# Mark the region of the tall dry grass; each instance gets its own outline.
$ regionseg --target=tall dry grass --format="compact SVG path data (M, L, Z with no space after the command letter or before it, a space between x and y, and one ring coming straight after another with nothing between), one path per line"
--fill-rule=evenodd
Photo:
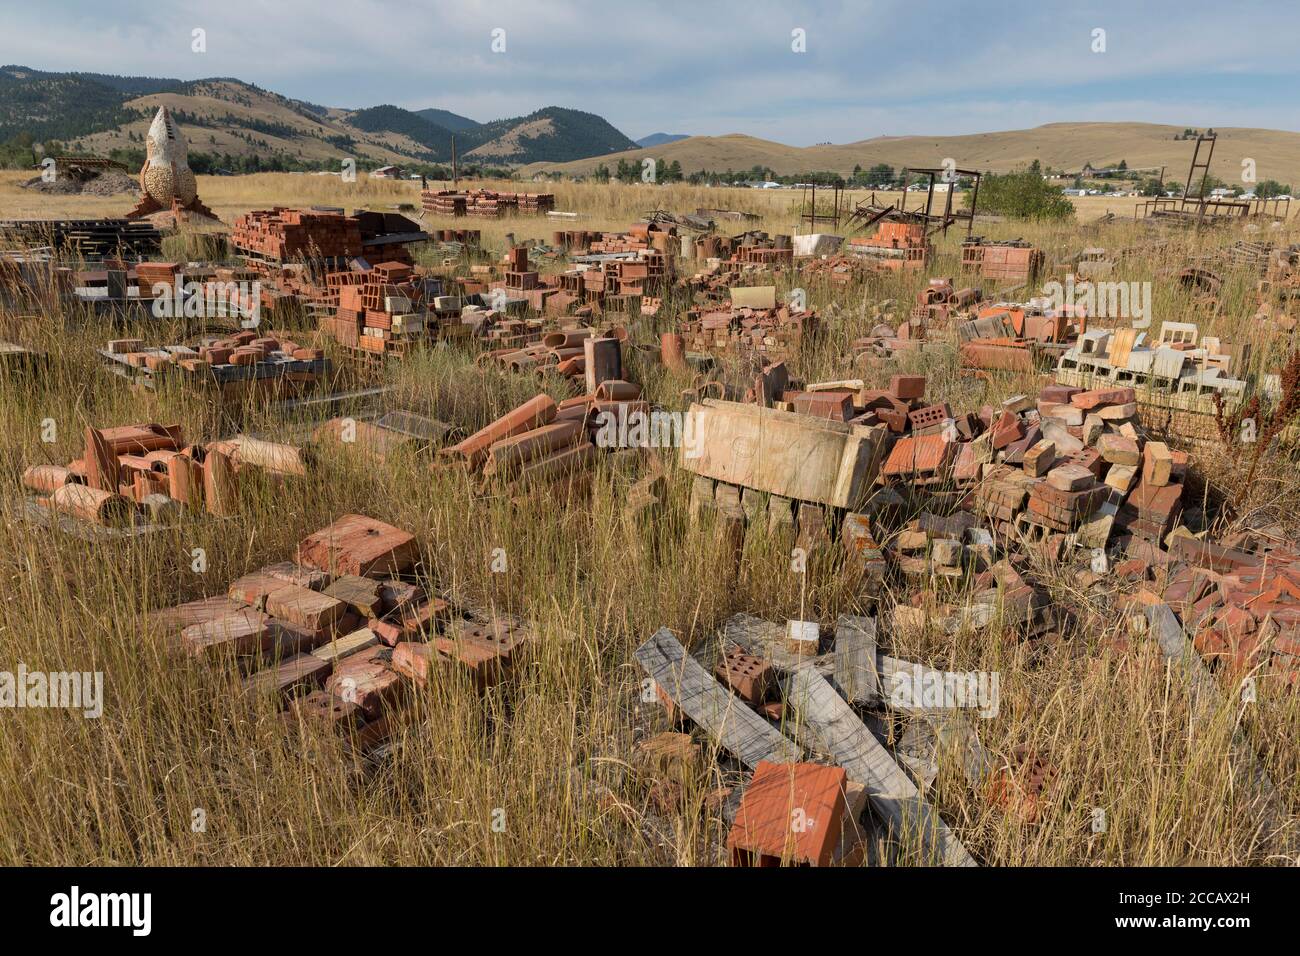
M93 351L113 334L176 342L184 329L137 322L114 329L50 299L3 315L3 336L51 353L46 373L0 384L0 478L5 489L0 547L0 669L103 671L107 698L101 720L53 710L1 710L0 862L38 864L711 864L725 829L705 796L736 779L735 766L708 752L687 782L685 813L655 810L634 753L637 739L666 727L658 705L644 703L632 649L663 625L694 647L713 638L718 624L737 610L776 620L868 611L854 577L834 561L814 562L806 579L790 572L788 545L755 528L736 574L710 524L693 526L687 514L689 476L663 453L670 491L659 523L647 530L623 514L623 493L643 468L615 456L601 463L587 497L538 494L524 502L476 494L462 480L411 454L380 466L353 454L328 455L311 477L282 485L249 480L234 519L194 515L177 527L139 538L88 542L24 520L17 480L24 465L78 457L84 428L142 421L181 422L191 440L215 438L241 427L273 439L298 440L301 424L258 408L237 409L237 422L191 394L134 394L101 369ZM1233 781L1226 758L1232 729L1241 723L1293 814L1300 802L1297 701L1266 686L1257 705L1241 705L1233 694L1211 723L1192 723L1179 680L1149 650L1123 658L1101 649L1106 638L1128 633L1112 589L1085 595L1068 572L1042 570L1063 622L1059 641L1027 641L1000 626L979 634L880 630L883 649L936 667L1000 673L999 716L973 723L995 762L1026 744L1047 755L1060 773L1037 826L1008 819L946 759L929 796L974 856L990 865L1258 864L1277 861L1280 843L1260 841L1254 797ZM328 735L288 733L271 706L241 696L236 671L180 659L145 623L145 612L222 591L234 577L290 555L296 541L345 512L368 513L420 535L424 579L460 604L523 616L538 632L528 662L508 684L482 697L449 671L401 714L392 755L374 765L351 760ZM438 349L382 373L391 401L471 430L536 393L537 379L478 368L470 355ZM848 344L871 329L877 308L902 316L925 278L899 275L847 290L809 286L813 307L840 306L823 342L793 364L807 379L855 377ZM624 225L643 210L767 201L757 193L557 186L561 205L588 210L593 228ZM1039 385L1035 379L976 380L959 376L952 349L909 358L902 368L926 373L931 393L965 410ZM351 203L304 176L240 180L202 184L209 204ZM1139 255L1124 264L1123 276L1156 280L1157 319L1200 319L1158 273L1233 237L1176 237L1158 256ZM1137 229L999 224L990 234L1021 234L1047 249L1049 264L1086 245L1137 245ZM1223 312L1203 323L1228 339L1252 338L1250 277L1239 269L1230 274ZM1265 475L1277 517L1295 534L1296 469L1276 458ZM655 401L677 408L686 380L636 356L631 371ZM506 230L544 237L550 224L511 220L489 226L485 242L496 246ZM957 274L956 236L941 244L932 273ZM650 341L675 318L632 321L637 340ZM761 208L763 229L789 230L788 208ZM1211 457L1200 468L1211 487L1229 470ZM506 573L491 570L496 548L506 551ZM871 384L885 383L893 367L867 372ZM53 444L40 439L47 418L58 427ZM191 570L196 547L206 552L206 571ZM1091 830L1095 809L1106 811L1105 832ZM192 829L195 809L207 816L203 833Z

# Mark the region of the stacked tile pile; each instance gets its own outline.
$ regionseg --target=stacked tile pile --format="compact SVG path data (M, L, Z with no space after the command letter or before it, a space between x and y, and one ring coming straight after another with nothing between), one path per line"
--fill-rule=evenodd
M366 516L346 515L300 542L295 560L279 562L236 579L225 594L198 600L152 614L152 623L184 653L206 661L235 663L247 676L243 685L250 696L271 696L287 707L286 720L328 726L368 750L390 736L392 717L444 666L462 670L481 691L505 680L530 638L530 632L514 620L481 615L477 620L455 612L444 599L430 595L411 578L419 556L414 535Z
M854 237L849 239L846 250L849 254L870 259L880 268L892 271L915 270L924 268L928 260L930 247L925 235L925 225L909 223L884 221L879 224L876 234L869 237Z
M216 387L225 398L233 399L255 393L283 397L300 394L314 388L329 372L329 363L320 349L300 345L284 333L245 329L226 337L208 337L193 346L181 345L146 348L140 338L110 340L102 354L112 367L138 384L154 389L161 380L178 381L191 388Z
M277 261L311 258L335 258L348 259L362 255L362 236L359 220L333 212L312 212L281 207L270 210L254 211L236 218L231 235L232 246L241 251Z
M427 281L416 276L412 267L396 262L379 263L368 271L331 273L327 278L327 286L338 294L338 308L333 316L323 315L319 320L321 330L346 346L373 353L403 355L411 348L424 342L437 327L437 317L429 309L432 297Z
M449 190L425 191L420 195L424 212L438 215L456 217L469 215L484 218L499 218L509 214L542 215L554 209L555 200L552 194L514 193L481 189L460 193Z
M979 238L963 241L961 268L963 272L976 272L985 279L1024 283L1032 279L1042 268L1045 258L1042 251L1021 240L991 241Z
M102 429L87 428L84 455L65 466L39 465L28 468L22 476L23 485L42 496L37 502L55 511L103 526L130 524L146 517L156 521L173 521L184 508L201 509L225 517L237 511L239 475L246 470L260 470L278 478L306 475L312 456L298 448L242 437L199 445L185 444L180 425L143 424Z

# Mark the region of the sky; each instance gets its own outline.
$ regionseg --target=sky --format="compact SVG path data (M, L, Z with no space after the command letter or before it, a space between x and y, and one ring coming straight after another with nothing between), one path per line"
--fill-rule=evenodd
M598 113L634 139L655 132L712 135L743 133L797 146L851 142L883 135L944 135L1026 128L1050 122L1141 121L1196 127L1255 127L1300 130L1300 59L1294 53L1300 5L1293 2L1144 2L1058 3L1054 0L936 3L926 0L683 2L676 0L504 0L500 2L402 0L222 0L218 3L189 0L0 0L0 62L31 67L194 79L226 75L320 105L357 108L388 103L412 109L438 106L480 121L523 115L552 104ZM194 30L203 30L206 51L195 51Z

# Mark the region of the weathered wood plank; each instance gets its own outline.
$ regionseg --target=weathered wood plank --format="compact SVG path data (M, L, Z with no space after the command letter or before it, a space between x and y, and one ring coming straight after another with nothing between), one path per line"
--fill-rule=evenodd
M658 686L694 721L749 768L754 769L760 761L789 762L799 760L800 752L796 744L784 736L721 685L695 659L688 655L678 639L667 628L662 628L634 652L637 661Z
M836 623L833 653L834 683L850 702L866 705L877 703L881 697L881 686L876 656L876 624L873 618L842 614Z
M774 409L709 399L690 408L696 439L688 450L683 446L682 465L696 474L798 500L854 509L868 495L878 467L883 438L880 434L856 431L850 426Z
M866 787L874 809L886 822L897 839L907 844L920 845L938 862L951 866L973 866L977 864L942 820L938 813L923 800L913 782L830 684L812 666L803 666L790 673L787 683L787 699L808 723L838 764L843 767L850 779Z

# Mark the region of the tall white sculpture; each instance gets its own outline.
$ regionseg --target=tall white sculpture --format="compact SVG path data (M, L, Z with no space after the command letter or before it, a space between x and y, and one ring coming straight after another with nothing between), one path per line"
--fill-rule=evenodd
M193 212L215 219L211 211L198 200L195 176L188 164L188 146L166 107L161 105L146 135L146 158L139 176L142 194L136 206L126 218L139 218L157 212L170 211L174 214Z

